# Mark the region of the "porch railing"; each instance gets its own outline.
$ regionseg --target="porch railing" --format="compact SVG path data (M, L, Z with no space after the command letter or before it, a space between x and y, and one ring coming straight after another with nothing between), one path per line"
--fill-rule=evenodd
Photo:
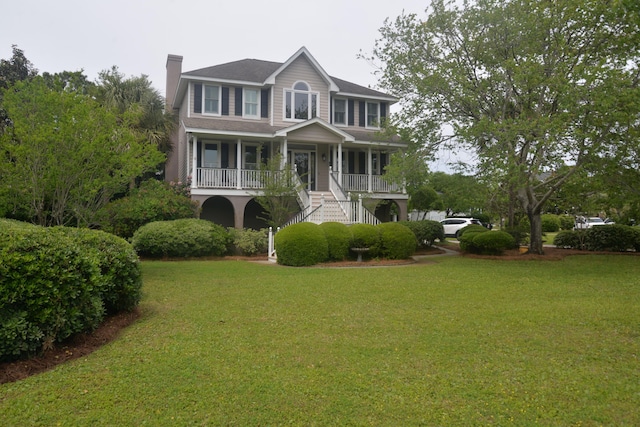
M237 169L213 168L197 168L197 179L193 181L194 188L247 189L261 189L265 187L263 178L265 171L249 169L242 169L239 174ZM363 193L367 192L380 193L398 193L403 191L402 186L394 183L387 183L380 175L354 174L342 174L342 183L338 183L335 172L330 174L330 180L331 190L338 201L347 198L346 192L358 192ZM299 179L293 185L301 186ZM297 173L292 175L297 177ZM302 199L305 196L300 195Z
M342 188L344 191L363 192L386 193L397 193L402 192L402 186L394 183L389 183L384 180L381 175L353 174L342 174ZM371 183L368 181L371 177Z

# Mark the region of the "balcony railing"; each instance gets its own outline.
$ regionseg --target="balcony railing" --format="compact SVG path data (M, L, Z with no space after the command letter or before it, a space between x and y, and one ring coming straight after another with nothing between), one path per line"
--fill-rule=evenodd
M265 187L264 182L264 171L248 169L243 169L239 171L236 169L212 168L197 168L197 178L193 183L193 188L241 189L261 189ZM342 184L341 189L344 193L349 192L366 193L364 192L379 193L401 193L403 189L401 185L386 182L380 175L354 174L342 174ZM335 194L338 198L342 198L339 194Z

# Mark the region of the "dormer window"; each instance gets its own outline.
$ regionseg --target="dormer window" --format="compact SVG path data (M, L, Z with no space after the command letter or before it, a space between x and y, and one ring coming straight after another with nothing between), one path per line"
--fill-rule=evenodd
M300 81L295 83L291 89L285 89L285 119L292 120L308 120L317 116L318 94L317 92L312 92L309 85L305 82Z

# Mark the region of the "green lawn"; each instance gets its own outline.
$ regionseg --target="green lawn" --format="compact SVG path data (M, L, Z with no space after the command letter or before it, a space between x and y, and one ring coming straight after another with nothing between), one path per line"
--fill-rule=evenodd
M0 386L0 426L116 426L233 425L240 426L293 425L310 426L345 425L402 426L425 425L530 425L553 426L640 425L640 261L639 257L583 255L560 261L497 261L451 257L434 258L435 263L396 267L355 269L293 268L236 261L188 262L144 262L145 296L141 305L143 317L116 340L95 353L26 380Z

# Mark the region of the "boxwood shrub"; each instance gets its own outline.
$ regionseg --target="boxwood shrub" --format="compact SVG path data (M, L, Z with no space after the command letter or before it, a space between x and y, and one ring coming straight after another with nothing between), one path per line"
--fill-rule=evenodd
M190 257L213 256L222 256L226 254L228 248L231 244L231 236L225 228L210 221L198 219L180 219L171 221L159 221L150 223L143 226L135 232L132 241L133 246L139 255L153 258L164 257Z
M598 226L587 229L585 233L585 243L586 249L594 251L608 251L623 252L629 250L640 250L640 230L630 226L618 224L611 224L613 225Z
M400 223L408 227L414 234L416 238L418 247L423 248L427 248L433 245L436 239L443 241L445 240L444 229L441 223L437 221L427 220L421 220L419 221L401 221Z
M380 223L376 226L380 235L380 256L389 259L406 259L411 257L414 253L417 245L417 241L414 233L406 226L397 222Z
M566 249L585 249L585 234L586 230L563 230L558 233L554 238L553 243L556 247Z
M56 227L62 232L73 239L82 247L85 252L93 252L98 261L101 277L100 296L104 303L107 314L114 314L121 311L128 311L137 306L141 298L142 278L141 268L138 257L131 244L122 238L99 230L82 229L67 227Z
M369 251L363 254L363 257L374 258L379 256L381 243L380 239L379 230L374 225L361 223L349 225L351 236L350 248L369 248ZM356 257L355 253L351 253L352 257Z
M288 226L282 229L275 235L274 240L275 249L277 254L277 263L290 266L310 266L327 260L329 255L328 244L325 234L318 224L303 222Z
M471 224L461 229L458 233L458 240L460 245L460 249L468 252L477 253L476 249L473 245L473 239L477 233L483 233L490 231L488 229L480 225L475 224Z
M335 222L326 222L320 224L320 227L324 233L328 246L328 261L341 261L347 259L350 254L351 230L346 224Z
M561 229L564 230L572 230L575 224L575 219L573 216L569 215L559 215L560 225Z
M74 334L95 329L104 318L105 310L101 297L102 281L99 257L95 251L86 251L85 247L59 230L40 227L21 227L13 225L5 226L4 221L0 226L0 361L7 361L34 354L42 348L64 340Z
M554 214L541 214L541 220L542 232L558 232L561 227L561 222L559 216Z
M473 242L472 246L477 253L489 255L498 255L503 254L504 250L513 248L515 244L515 239L509 233L501 231L492 231L485 233L478 233L472 238Z
M140 266L137 257L130 244L122 239L101 231L61 227L47 228L0 219L0 361L8 361L35 354L75 334L93 330L102 322L105 314L133 308L139 302L142 282Z

